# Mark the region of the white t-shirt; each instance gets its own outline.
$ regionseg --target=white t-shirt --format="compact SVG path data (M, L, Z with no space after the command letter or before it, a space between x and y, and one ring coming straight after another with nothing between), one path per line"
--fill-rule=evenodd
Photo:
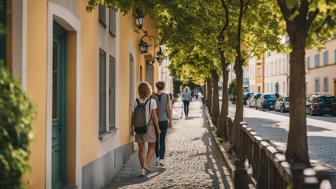
M146 120L149 121L151 115L149 110L149 103L151 107L150 108L152 110L153 110L157 109L157 105L155 100L152 98L150 103L149 100L147 104L146 105ZM135 99L132 105L132 111L133 113L136 106L137 108L137 104L138 104L136 100ZM142 99L138 98L140 102L141 103L145 103L148 98L144 99ZM152 119L153 121L153 118Z

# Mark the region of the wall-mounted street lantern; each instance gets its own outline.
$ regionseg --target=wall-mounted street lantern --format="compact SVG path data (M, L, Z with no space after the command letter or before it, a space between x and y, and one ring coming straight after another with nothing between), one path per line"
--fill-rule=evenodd
M141 39L139 45L139 47L141 54L144 54L148 52L148 48L149 46L146 42Z
M140 10L136 10L135 17L135 22L138 29L142 29L143 24L144 20L144 16Z
M143 31L144 35L141 38L139 44L139 49L142 55L148 53L148 50L150 45L143 39L148 38L151 40L153 39L154 41L153 46L154 44L153 51L153 58L150 62L151 64L155 64L155 58L160 65L163 60L164 55L163 54L161 48L159 48L159 50L156 54L156 45L157 47L156 41L156 37L150 35L149 36L147 31L142 29L143 24L144 20L144 16L140 10L136 10L135 13L135 20L136 26L139 30Z
M164 58L164 55L160 46L159 49L157 53L156 52L156 57L155 57L159 64L161 64Z

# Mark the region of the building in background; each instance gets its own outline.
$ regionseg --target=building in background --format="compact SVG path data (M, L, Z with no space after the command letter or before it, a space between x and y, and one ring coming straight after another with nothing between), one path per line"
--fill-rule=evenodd
M249 69L248 65L246 66L244 66L243 69L243 91L245 92L249 91L249 87L250 83L249 78Z
M313 94L324 95L331 95L336 96L336 37L333 38L325 43L325 48L321 50L316 49L318 48L313 48L306 50L306 95L309 96Z
M243 90L244 92L249 91L249 84L250 86L249 81L250 83L249 78L249 68L248 66L244 66L243 69ZM231 83L236 80L236 75L234 69L234 64L230 64L228 67L228 86L230 86L230 82Z
M173 79L170 74L170 71L168 67L170 63L170 60L168 59L164 59L160 65L159 68L159 80L165 82L165 92L169 94L169 93L173 93Z
M90 13L86 11L87 1L77 0L70 1L64 0L37 0L33 1L19 0L0 0L6 10L6 14L0 16L5 20L7 34L1 37L0 55L16 79L20 80L23 88L35 104L37 116L34 122L34 129L35 137L31 144L31 154L30 159L31 171L25 178L29 184L27 188L38 189L59 189L64 187L83 189L101 188L109 182L118 172L122 167L123 163L133 151L134 144L130 135L130 104L135 100L137 83L145 80L152 84L158 80L158 64L153 62L154 46L149 39L144 39L150 46L147 54L141 54L139 50L139 41L143 34L135 32L135 19L132 13L124 15L103 6L98 7ZM157 27L155 21L145 17L143 28L149 35L157 36Z
M248 65L247 69L248 69L246 73L249 76L247 76L249 81L249 85L248 87L249 92L254 92L252 93L256 92L256 79L255 75L256 61L257 60L255 56L254 56L248 61Z
M264 93L264 79L265 81L264 72L264 63L265 59L263 54L262 56L256 58L255 63L255 83L254 92L257 93Z
M285 54L286 53L268 52L270 53L266 53L264 58L265 62L264 67L264 92L269 93L273 93L281 95L288 96L289 95L288 91L289 87L289 55Z

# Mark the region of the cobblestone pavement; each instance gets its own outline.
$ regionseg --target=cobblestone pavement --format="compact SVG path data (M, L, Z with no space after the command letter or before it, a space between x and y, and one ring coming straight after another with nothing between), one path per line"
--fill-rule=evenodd
M307 116L307 128L309 151L310 158L326 163L336 168L336 144L335 146L336 138L336 117L326 116ZM265 138L269 139L274 143L278 145L281 149L285 150L286 146L287 138L289 127L289 113L282 113L271 111L265 111L255 110L254 108L250 108L244 107L244 121L247 122L248 126L256 131L260 135ZM234 106L230 106L230 113L233 117L235 109Z
M119 188L194 188L232 188L231 180L229 178L227 169L220 153L208 130L208 123L203 112L199 101L190 103L190 111L188 120L184 118L180 119L182 107L182 105L179 101L175 105L173 117L174 121L173 128L168 131L166 148L165 166L159 168L154 166L154 159L152 162L153 172L145 176L140 176L140 169L136 152L132 155L116 178L111 181L106 187L106 189Z

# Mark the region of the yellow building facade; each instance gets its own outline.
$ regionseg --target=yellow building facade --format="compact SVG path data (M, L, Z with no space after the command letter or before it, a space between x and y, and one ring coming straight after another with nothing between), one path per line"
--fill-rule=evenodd
M325 44L325 48L320 50L316 48L313 48L306 50L306 92L308 96L313 94L322 95L329 95L336 96L336 37L332 38L334 39L328 40Z
M130 135L130 105L135 98L137 84L141 81L147 81L152 84L158 80L158 65L149 61L155 49L154 42L149 39L145 41L151 45L147 54L141 54L139 50L139 43L143 31L136 31L135 20L133 13L124 15L111 9L102 6L89 13L86 10L86 1L50 0L2 0L1 3L5 3L8 32L6 36L6 46L1 46L1 51L5 52L6 63L15 77L20 80L23 87L34 103L36 107L37 116L34 123L35 138L31 144L31 152L30 163L32 171L24 177L30 188L37 189L43 188L56 189L66 187L72 187L93 189L102 187L107 184L122 167L123 163L134 150L134 144ZM156 23L149 18L145 18L143 27L150 35L157 36L157 30Z

